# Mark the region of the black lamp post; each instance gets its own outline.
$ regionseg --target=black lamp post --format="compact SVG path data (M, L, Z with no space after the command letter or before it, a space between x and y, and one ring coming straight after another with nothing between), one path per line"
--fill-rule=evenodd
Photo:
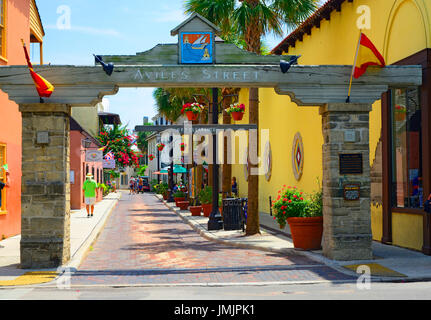
M171 147L170 154L171 162L170 167L168 171L169 183L169 196L167 202L170 203L175 202L173 195L173 189L174 185L173 176L174 171L173 152L173 136L172 133L170 137Z
M219 165L217 162L217 136L215 132L213 135L213 164L212 168L213 172L212 201L212 211L209 217L208 226L208 230L218 230L222 229L222 217L219 210ZM218 88L213 88L212 91L213 100L212 105L212 124L218 124Z
M222 217L219 210L219 165L217 162L217 135L214 131L213 138L213 164L212 168L213 172L212 199L212 211L209 217L208 226L208 230L219 230L223 228L222 221ZM212 124L218 124L218 119L219 105L223 102L224 98L230 97L234 97L238 98L238 94L225 95L219 103L218 98L218 88L212 88L212 99L213 97L212 106ZM209 104L209 101L207 97L203 95L198 94L194 96L204 96Z

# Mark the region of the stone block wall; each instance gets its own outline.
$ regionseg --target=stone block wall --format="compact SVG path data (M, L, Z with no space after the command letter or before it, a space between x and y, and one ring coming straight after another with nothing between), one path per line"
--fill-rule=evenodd
M21 263L21 268L52 268L62 265L70 259L70 166L69 160L70 154L70 107L66 105L36 104L34 105L21 105L23 135L22 140L22 206Z
M371 245L372 241L370 203L370 177L369 154L369 112L372 106L361 104L329 104L319 109L322 117L324 143L323 148L323 211L324 219L323 252L326 257L335 260L353 260L372 259ZM340 174L340 154L362 154L363 173L343 175ZM344 188L345 184L360 184L360 200L344 200Z

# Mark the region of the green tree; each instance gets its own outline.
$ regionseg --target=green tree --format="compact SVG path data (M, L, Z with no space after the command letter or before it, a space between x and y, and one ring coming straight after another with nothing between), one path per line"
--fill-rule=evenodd
M113 127L103 126L98 136L96 137L99 142L105 147L104 152L104 156L109 152L113 152L117 167L125 167L129 166L139 168L139 156L132 149L132 142L133 138L130 136L129 132L125 126L121 127L115 124Z
M212 22L220 27L223 35L228 36L232 34L238 34L241 41L245 43L244 49L258 54L262 54L262 37L270 33L280 36L283 34L283 26L289 27L297 25L306 19L310 14L316 10L318 4L318 0L239 0L239 2L235 0L185 0L185 4L186 12L191 13L195 12L200 14ZM258 211L259 181L257 175L250 175L248 186L248 214L246 234L249 235L260 233ZM258 101L259 99L258 88L250 88L249 117L250 124L259 124L259 108ZM257 152L257 146L253 144L249 144L252 152ZM250 164L251 169L256 167Z

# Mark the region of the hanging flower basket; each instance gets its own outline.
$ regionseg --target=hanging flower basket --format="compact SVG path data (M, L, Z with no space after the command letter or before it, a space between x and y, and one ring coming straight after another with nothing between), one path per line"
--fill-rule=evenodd
M186 147L185 143L181 143L180 146L181 151L185 151L185 145Z
M182 110L181 109L181 114L186 114L187 117L189 121L195 121L198 119L199 115L205 108L204 106L200 104L195 102L196 103L190 103L184 104Z
M403 121L407 118L406 117L407 110L405 106L397 105L395 107L395 120L398 121Z
M233 119L236 121L241 121L243 118L244 113L242 112L232 112L231 114Z
M166 144L160 143L158 145L157 143L157 148L160 152L161 151L164 149L165 145Z
M155 158L155 156L151 154L148 156L148 157L150 161L153 161Z
M226 112L227 113L232 116L232 118L236 121L241 121L245 112L245 105L243 104L237 103L235 104L231 104L230 107L225 110Z

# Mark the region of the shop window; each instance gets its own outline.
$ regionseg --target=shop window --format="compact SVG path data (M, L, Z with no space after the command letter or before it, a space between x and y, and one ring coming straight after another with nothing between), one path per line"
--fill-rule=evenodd
M423 208L422 163L422 144L421 121L421 114L419 90L415 89L397 89L391 90L391 116L392 138L392 160L392 206L400 208Z
M6 7L6 0L0 0L0 56L4 58L6 57Z

